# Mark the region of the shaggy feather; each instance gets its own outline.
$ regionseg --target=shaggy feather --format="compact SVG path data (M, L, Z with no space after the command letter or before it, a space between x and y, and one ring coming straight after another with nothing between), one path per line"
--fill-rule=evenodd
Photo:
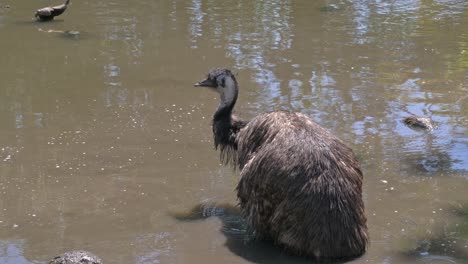
M213 129L214 141L215 149L220 149L220 159L224 165L230 164L233 165L237 164L238 157L237 152L237 147L236 136L239 131L248 123L238 119L234 116L232 116L231 120L227 120L223 119L213 121Z
M365 252L368 242L367 228L362 195L362 173L358 162L352 150L339 139L303 114L283 111L260 114L248 123L237 119L231 114L236 101L238 88L234 77L229 70L218 69L211 72L203 83L214 88L220 93L221 102L213 117L213 130L216 149L220 148L222 162L231 164L240 170L241 178L237 187L239 203L243 214L258 238L271 240L295 254L323 258L347 258L360 256ZM236 92L230 101L223 94ZM232 82L225 82L226 78L230 78Z
M268 237L296 254L313 255L317 252L326 257L347 257L360 255L365 251L368 239L364 206L361 196L362 174L353 152L340 140L302 114L285 112L273 112L256 116L238 135L238 165L241 170L241 179L237 187L240 204L249 223L262 238ZM250 166L244 166L247 162Z
M103 263L101 259L92 253L86 251L80 250L76 250L78 251L72 251L66 252L63 254L52 259L49 263L50 264L101 264Z

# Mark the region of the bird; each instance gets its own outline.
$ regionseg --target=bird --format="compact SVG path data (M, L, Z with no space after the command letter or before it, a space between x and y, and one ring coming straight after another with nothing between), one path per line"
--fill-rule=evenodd
M436 129L436 124L428 117L413 115L410 116L403 119L403 123L413 130L426 131L431 131L435 129Z
M39 9L36 11L35 16L39 21L48 21L53 20L55 16L58 16L62 14L66 10L68 5L70 2L70 0L67 0L61 5L51 7L47 7Z
M240 179L236 188L239 205L243 216L257 239L269 240L292 254L319 259L347 259L359 257L367 250L369 239L362 190L363 175L358 161L353 151L341 140L302 113L286 111L274 111L259 114L249 121L241 120L233 114L239 91L237 80L229 69L217 68L209 71L205 79L193 85L197 87L207 87L219 93L220 102L213 116L212 125L215 149L219 149L221 162L225 165L229 164L240 171Z
M89 252L81 250L76 250L74 251L70 251L66 252L61 255L55 257L48 263L51 264L101 264L103 263L101 259L93 254Z

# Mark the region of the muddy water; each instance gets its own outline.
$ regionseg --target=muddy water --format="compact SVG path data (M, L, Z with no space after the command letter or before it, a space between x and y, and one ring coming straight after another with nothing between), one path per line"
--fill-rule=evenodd
M88 249L110 263L307 263L304 259L290 257L268 244L251 241L241 219L230 206L236 204L235 189L238 174L220 165L212 141L210 119L219 99L209 91L192 87L211 67L226 66L236 71L241 90L236 110L246 120L263 111L286 109L305 113L350 144L361 160L365 177L364 193L371 237L369 252L353 263L468 263L468 3L462 0L436 1L221 1L74 1L64 15L49 23L36 23L31 18L35 9L57 3L43 0L31 1L0 1L0 263L44 263L54 255L70 249ZM175 216L186 213L201 203L218 203L217 217L193 221L182 221ZM411 114L430 116L438 125L438 129L428 133L410 130L400 120Z

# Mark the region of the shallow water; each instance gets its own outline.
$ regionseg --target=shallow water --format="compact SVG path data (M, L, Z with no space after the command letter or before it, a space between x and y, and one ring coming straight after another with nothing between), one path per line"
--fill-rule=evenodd
M44 263L58 253L73 249L90 250L109 263L307 263L304 259L290 257L268 244L251 241L242 220L230 206L236 204L234 189L238 180L237 173L219 164L218 155L213 149L210 120L219 99L211 91L192 87L211 67L225 66L236 71L241 91L236 108L239 115L247 119L263 111L285 109L305 113L347 142L355 151L361 161L365 177L364 191L371 241L368 253L352 263L468 263L468 38L468 2L461 0L433 1L226 1L204 0L180 1L74 1L66 13L50 23L38 23L31 19L37 8L57 3L43 0L33 2L8 0L0 2L0 168L0 263ZM218 204L218 217L184 222L173 216L206 202ZM412 131L400 119L412 114L430 116L438 125L438 129L430 132Z

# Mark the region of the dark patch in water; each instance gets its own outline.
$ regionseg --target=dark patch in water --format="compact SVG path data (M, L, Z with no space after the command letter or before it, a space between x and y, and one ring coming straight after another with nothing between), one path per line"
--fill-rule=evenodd
M417 152L409 154L405 157L403 169L406 169L411 174L421 175L425 176L448 175L456 173L457 171L453 169L453 164L461 161L460 160L454 159L445 151L438 149L433 149L429 152Z
M300 264L311 263L344 263L341 261L332 261L322 260L318 262L306 258L290 255L280 248L275 246L271 241L262 241L254 239L254 234L248 229L247 224L241 215L240 209L236 206L228 204L205 203L201 203L196 205L191 209L185 212L169 213L176 219L182 221L195 221L212 217L218 217L222 222L222 227L221 231L227 239L225 245L233 253L253 263L284 264L296 263Z
M451 206L448 211L456 218L447 226L441 227L425 235L414 243L413 247L403 252L402 255L410 259L414 262L424 261L424 263L428 263L425 261L443 261L449 263L467 263L468 257L468 204L465 205Z

